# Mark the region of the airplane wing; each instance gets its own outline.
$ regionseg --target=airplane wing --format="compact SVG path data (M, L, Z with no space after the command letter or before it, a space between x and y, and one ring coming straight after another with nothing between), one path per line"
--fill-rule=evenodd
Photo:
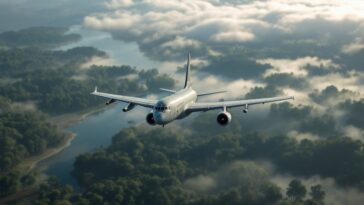
M90 94L94 95L99 96L112 100L120 101L137 105L145 107L152 108L154 107L157 101L155 100L151 100L142 98L127 96L112 94L100 92L97 91L97 87L95 87L95 90Z
M289 96L287 97L281 97L265 98L255 99L239 100L231 101L211 102L198 102L191 104L187 107L187 111L194 112L201 111L205 111L219 109L223 109L224 107L228 108L244 106L252 105L257 104L261 104L273 102L288 100L293 99L295 98L293 96Z

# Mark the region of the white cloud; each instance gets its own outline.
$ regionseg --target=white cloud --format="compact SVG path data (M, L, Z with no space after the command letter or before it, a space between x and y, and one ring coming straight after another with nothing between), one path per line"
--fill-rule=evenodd
M322 185L322 189L326 192L325 199L325 204L339 205L344 204L357 205L361 205L364 200L364 196L363 193L356 189L352 188L343 188L338 186L332 178L322 178L319 176L314 176L307 178L300 177L296 177L289 175L271 175L271 181L280 186L282 190L286 190L290 181L294 179L298 179L302 181L306 188L309 193L310 187L318 184Z
M162 44L161 47L168 48L176 49L181 48L183 49L187 47L194 47L198 48L202 45L201 44L199 41L188 39L184 37L177 36L174 40L169 41Z
M133 0L112 0L109 2L105 3L105 4L108 8L113 9L125 8L131 6L133 4Z
M358 52L364 49L364 44L360 39L356 39L353 43L345 45L342 48L342 52L348 54L353 54Z
M215 179L210 176L199 175L199 176L187 179L184 183L184 187L189 190L192 190L190 189L200 192L206 192L216 187L216 183Z
M318 67L321 69L332 69L336 70L339 69L339 65L336 64L331 61L333 60L327 59L319 59L318 57L314 57L306 56L308 57L304 57L295 59L275 59L271 58L267 59L263 59L257 60L257 63L264 64L268 64L272 66L273 68L267 70L263 75L265 77L278 73L292 73L293 75L300 76L307 76L308 74L308 70L307 66L313 66Z
M236 31L230 31L228 32L224 32L216 34L212 36L211 35L211 39L217 42L244 42L253 40L255 38L254 34L248 32Z
M320 137L311 133L302 133L295 130L291 131L290 130L287 134L287 136L296 140L299 141L306 139L309 140L316 140L320 139Z
M110 0L106 5L110 10L100 14L93 14L85 17L84 24L92 28L110 31L122 40L131 41L135 41L141 44L148 42L155 41L159 44L164 44L169 38L178 36L183 39L190 39L204 42L211 41L216 43L227 42L243 43L249 41L257 40L256 35L263 31L268 32L272 29L277 29L286 32L294 29L295 24L308 20L322 19L335 22L342 21L348 21L361 22L364 18L364 4L360 1L353 0L349 2L342 0L319 0L313 2L309 0L275 0L242 2L231 4L219 1L197 0L186 0L182 1L172 0L168 1L156 0L141 0L137 1L127 0ZM272 22L265 17L271 15L277 15L277 19Z
M353 126L347 126L343 128L343 129L345 136L349 137L356 140L360 140L360 141L364 142L364 132L363 130Z
M89 61L81 65L80 68L84 69L88 69L92 66L94 65L99 66L109 66L118 65L117 61L111 58L106 57L92 57Z
M363 82L364 80L364 74L361 72L357 72L354 71L350 72L345 75L343 75L339 73L332 73L327 75L321 76L316 76L309 78L309 82L313 89L323 90L323 89L334 84L339 90L346 89L358 93L358 95L356 96L351 96L354 98L358 97L359 98L361 97L364 86L361 82Z

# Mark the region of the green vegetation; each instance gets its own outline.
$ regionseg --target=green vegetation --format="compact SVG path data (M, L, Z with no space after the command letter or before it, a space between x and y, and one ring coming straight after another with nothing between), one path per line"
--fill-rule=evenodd
M102 66L93 66L87 69L81 69L81 64L96 56L102 57L107 54L94 48L90 47L83 47L81 48L75 48L65 51L56 51L40 50L35 48L15 49L0 51L0 71L3 75L3 82L0 81L0 95L10 99L16 102L34 101L39 109L52 115L70 112L77 112L101 105L103 101L101 99L93 97L89 94L97 84L104 91L127 94L132 93L139 95L145 94L146 92L155 91L160 87L173 88L175 81L166 75L159 75L157 70L145 71L138 73L136 69L129 66L114 66L110 67ZM126 77L130 74L136 74L138 77L131 79Z
M344 163L353 157L360 164L364 160L356 158L347 153L355 153L362 156L360 147L331 146L342 144L346 140L350 145L359 143L346 138L315 141L304 141L300 143L284 136L270 137L258 134L241 134L237 135L232 133L211 135L202 131L192 130L193 133L186 132L177 127L161 129L157 128L134 127L123 130L113 138L111 146L79 156L74 165L74 174L84 189L84 191L66 195L56 199L73 204L202 204L324 204L325 192L319 184L309 187L305 187L300 180L292 180L283 196L284 190L269 181L269 173L261 165L249 160L256 159L266 159L274 162L280 170L298 175L308 175L319 174L324 176L325 170L334 170L330 175L344 185L359 185L360 181L354 182L344 176L348 173L347 168L357 165ZM63 193L65 186L56 186L45 190L38 197L37 204L56 204L55 198L49 196L49 192ZM331 161L329 158L334 152L341 153L345 159L333 160L338 158L336 154ZM353 170L352 176L363 175L363 170ZM305 153L304 157L294 153ZM313 161L311 168L307 161ZM317 166L318 163L325 163L321 166Z
M77 41L81 39L81 36L77 34L67 34L68 30L67 28L51 27L34 27L30 28L24 29L17 31L11 31L5 32L0 34L0 46L17 47L32 47L51 48L63 45L69 43Z
M3 98L0 98L0 178L0 197L2 197L16 192L23 188L31 185L35 182L34 173L23 170L17 170L13 168L23 160L31 156L39 155L47 149L58 145L64 138L65 134L59 130L56 126L49 123L47 117L42 113L35 111L27 111L19 106L12 106L9 101Z

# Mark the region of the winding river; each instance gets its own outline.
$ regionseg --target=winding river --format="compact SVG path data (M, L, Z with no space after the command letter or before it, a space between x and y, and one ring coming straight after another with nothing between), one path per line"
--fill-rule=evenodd
M101 147L106 147L111 144L112 137L122 129L130 126L134 124L133 121L142 122L146 110L140 108L128 113L123 113L121 109L124 104L120 103L104 111L90 116L83 121L75 125L68 128L68 130L76 134L76 136L71 145L58 154L41 162L39 165L45 169L44 173L48 175L58 177L61 183L70 184L77 187L77 183L75 179L71 174L73 168L73 164L77 156L84 153L93 151Z

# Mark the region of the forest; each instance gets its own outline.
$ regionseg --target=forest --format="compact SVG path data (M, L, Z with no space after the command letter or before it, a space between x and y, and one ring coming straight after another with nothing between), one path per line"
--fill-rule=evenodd
M0 197L5 196L20 190L20 189L31 185L35 182L34 173L16 169L15 167L25 159L43 153L47 148L51 148L56 146L64 139L66 134L55 125L50 123L47 116L41 112L25 110L21 107L12 105L10 101L1 97L0 100L0 163Z
M248 121L239 109L233 109L234 119L227 129L211 125L216 117L215 112L192 116L189 121L169 125L164 128L148 127L144 124L136 125L122 130L112 138L111 145L77 157L72 174L77 180L80 188L65 184L52 177L40 184L36 193L29 199L19 200L17 204L51 205L68 204L93 205L104 204L175 204L188 205L241 204L262 205L267 204L288 205L292 204L307 205L323 205L327 197L327 191L321 181L308 185L302 180L314 176L332 179L339 188L364 191L364 145L362 141L348 137L343 127L363 128L364 99L349 99L326 105L328 112L322 112L313 106L287 103L271 104L265 114L250 115ZM158 73L158 69L141 70L128 65L110 66L92 65L85 68L85 64L96 57L107 58L107 53L92 47L77 47L66 50L56 50L58 46L79 40L81 36L67 33L68 29L36 27L17 31L7 32L0 34L0 198L11 195L24 188L35 185L37 174L33 172L23 172L15 168L25 159L41 154L47 149L58 145L65 137L65 133L49 121L54 117L67 113L80 113L101 107L106 102L89 94L97 85L102 91L144 96L151 93L157 93L160 87L174 89L176 81L167 74ZM283 94L279 87L283 85L298 88L308 86L306 82L287 74L275 74L265 79L268 85L253 87L247 93L244 98L267 97ZM345 96L353 96L355 92L330 85L321 90L315 90L307 95L313 102L324 103ZM233 60L221 58L207 67L213 72L220 72L218 68ZM282 175L291 175L289 183L283 186L273 179ZM292 130L308 134L303 140L293 136ZM249 75L254 76L270 66L261 64L258 69ZM342 111L344 117L337 119L337 110ZM253 62L247 61L248 66Z
M345 138L315 141L306 141L298 142L283 135L271 137L256 133L244 134L224 133L212 134L191 128L187 131L180 127L174 126L166 129L149 128L142 125L123 130L113 137L112 143L109 147L100 149L94 152L81 155L76 160L73 173L83 188L83 192L73 191L70 186L62 186L54 179L43 186L47 187L34 204L56 204L60 202L76 204L324 204L325 191L319 183L307 188L300 180L294 179L284 190L270 180L270 174L261 166L253 160L257 159L271 161L277 164L279 172L290 172L297 176L310 175L314 173L327 174L338 180L343 186L350 185L360 186L360 181L351 181L342 171L363 163L362 143ZM351 159L356 162L348 164L340 160L330 159L338 152L342 153L346 160ZM312 161L312 165L303 171L300 163L292 164L292 161L301 161L302 157L308 161ZM351 177L363 176L363 169L352 172ZM51 191L48 184L57 184ZM326 163L317 168L316 163ZM308 169L316 166L312 171ZM318 155L325 154L317 159ZM327 173L328 168L331 172Z

